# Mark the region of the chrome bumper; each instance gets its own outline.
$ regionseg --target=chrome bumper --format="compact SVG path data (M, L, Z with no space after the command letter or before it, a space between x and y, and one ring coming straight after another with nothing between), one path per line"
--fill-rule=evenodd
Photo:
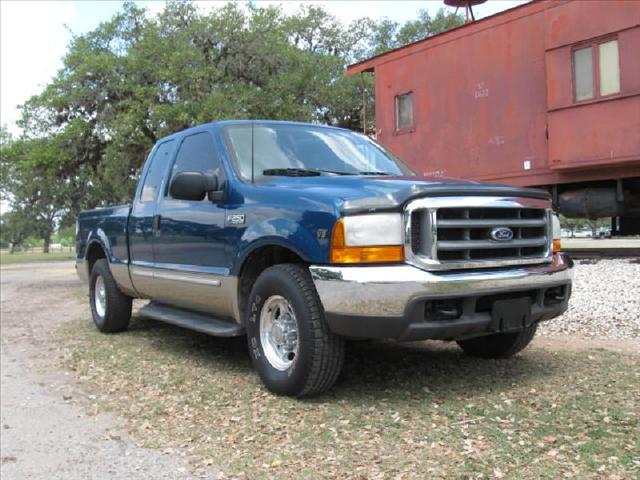
M414 306L420 302L433 299L468 298L522 291L540 290L552 287L571 284L573 261L565 254L560 253L553 256L551 263L533 266L519 266L488 270L445 272L428 272L410 265L384 266L310 266L310 272L330 324L336 333L349 334L340 327L340 322L347 322L346 318L357 319L359 336L365 336L367 319L371 320L371 325L385 323L403 323L407 328L416 326L416 321L423 330L427 325L416 315ZM441 322L433 327L462 325L463 321L473 325L474 332L490 323L490 315L483 313L473 313L456 322ZM532 316L536 321L556 316L566 309L566 299L564 304L551 309L542 304L532 306ZM447 333L435 335L424 338L445 338ZM405 333L392 335L392 337L403 337Z

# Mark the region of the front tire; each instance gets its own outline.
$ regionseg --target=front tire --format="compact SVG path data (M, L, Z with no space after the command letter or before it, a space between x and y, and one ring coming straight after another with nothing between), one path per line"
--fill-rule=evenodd
M477 357L494 359L511 357L527 347L534 337L537 329L537 323L531 326L517 332L493 334L464 340L457 341L458 345L462 348L465 353Z
M257 279L252 289L249 299L246 323L247 336L252 362L265 386L274 393L298 397L302 397L320 394L333 386L342 368L344 356L344 339L332 333L325 319L322 306L309 273L305 267L294 264L281 264L266 269Z
M113 277L106 259L98 259L92 268L90 280L90 302L91 310L94 322L99 331L106 333L113 333L123 331L127 329L130 321L132 309L132 298L122 293L119 289Z

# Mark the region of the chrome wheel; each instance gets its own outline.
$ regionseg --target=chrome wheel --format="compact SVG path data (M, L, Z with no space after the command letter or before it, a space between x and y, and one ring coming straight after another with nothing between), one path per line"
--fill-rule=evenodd
M263 351L269 363L278 370L283 371L288 369L294 362L298 354L298 324L292 306L284 297L277 295L269 297L264 303L260 315L260 339Z
M102 276L100 274L96 279L94 287L94 303L96 311L99 317L104 318L106 313L106 293L105 284Z

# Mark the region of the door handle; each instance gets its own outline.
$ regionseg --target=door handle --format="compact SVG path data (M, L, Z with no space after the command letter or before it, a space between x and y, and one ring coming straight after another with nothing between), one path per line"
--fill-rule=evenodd
M161 215L160 214L156 214L153 218L153 227L154 235L157 236L160 234Z

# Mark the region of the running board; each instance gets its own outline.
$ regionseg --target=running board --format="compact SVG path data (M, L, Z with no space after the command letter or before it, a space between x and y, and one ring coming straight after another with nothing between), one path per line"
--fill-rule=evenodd
M222 337L231 337L245 334L244 328L235 323L220 320L208 315L194 312L152 302L139 309L139 315L145 317L153 319L203 333L213 336Z

